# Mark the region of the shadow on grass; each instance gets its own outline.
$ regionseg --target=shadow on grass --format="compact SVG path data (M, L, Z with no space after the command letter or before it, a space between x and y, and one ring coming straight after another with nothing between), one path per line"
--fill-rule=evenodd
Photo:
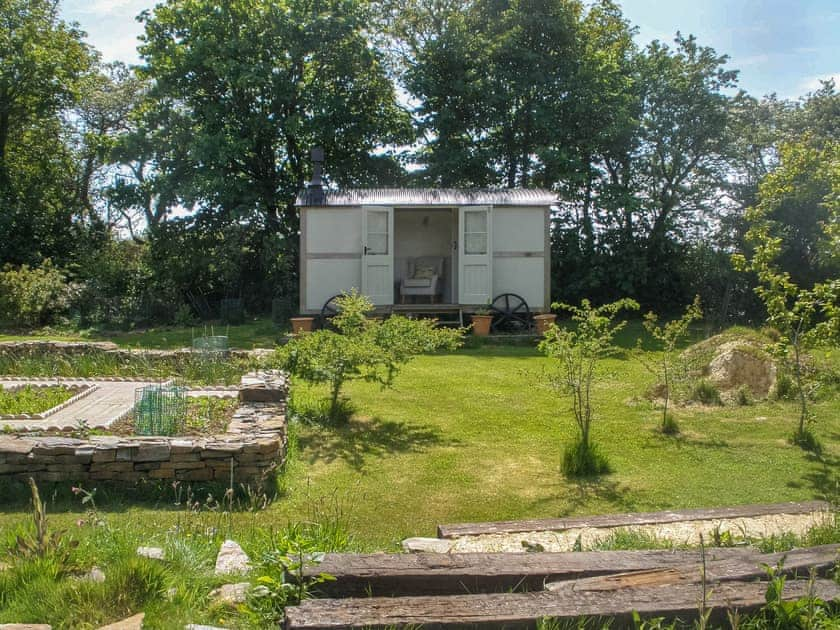
M621 511L632 512L637 510L637 505L634 497L627 486L608 478L594 478L577 480L570 482L572 493L570 493L570 513L577 513L579 509L591 505L595 502L599 501L607 503Z
M557 500L560 496L565 502L559 513L553 515L561 518L574 515L599 513L604 512L600 504L608 504L618 512L635 512L638 508L636 498L629 486L607 476L577 479L568 479L557 470L557 479L549 485L554 489L541 498L531 502L528 506L527 513L540 514L549 510L553 513L557 511Z
M824 453L820 455L813 453L806 453L805 458L816 466L802 476L803 483L789 482L788 487L801 487L805 485L810 486L814 493L814 498L828 501L835 504L840 500L840 458L831 456Z
M369 459L374 458L378 459L395 453L414 453L423 452L434 446L459 446L459 441L445 438L440 430L426 425L417 426L403 422L384 420L377 418L368 419L354 418L344 424L313 427L311 431L299 437L298 441L302 456L311 463L321 461L329 463L340 459L359 472L363 471Z

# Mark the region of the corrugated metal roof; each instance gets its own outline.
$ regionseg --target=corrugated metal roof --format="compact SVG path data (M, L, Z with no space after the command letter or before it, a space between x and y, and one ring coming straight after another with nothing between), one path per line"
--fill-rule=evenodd
M330 190L318 191L307 189L297 196L296 206L349 206L372 205L395 206L452 206L475 205L518 206L545 206L556 203L557 195L545 189L442 189L420 188L380 188L376 189L356 189L340 191Z

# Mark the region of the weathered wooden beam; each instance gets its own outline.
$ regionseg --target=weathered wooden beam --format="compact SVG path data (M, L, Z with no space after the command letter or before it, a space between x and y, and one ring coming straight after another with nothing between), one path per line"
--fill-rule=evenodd
M740 558L733 556L714 559L707 555L705 565L695 561L680 567L670 567L585 578L574 581L576 590L615 590L645 586L680 584L698 584L704 580L709 583L753 580L767 576L767 567L775 568L776 573L795 578L808 578L812 575L825 577L833 571L838 561L840 545L833 544L810 548L796 549L791 551ZM546 584L547 590L562 590L569 581L557 581Z
M453 538L476 535L517 533L543 531L559 531L581 528L620 528L644 525L655 525L688 521L733 519L785 514L807 514L815 512L827 512L830 508L829 504L823 501L809 501L773 504L764 504L711 508L690 509L670 511L612 514L562 518L438 525L438 536L442 538Z
M367 554L326 554L322 562L305 568L303 578L311 578L324 572L337 579L318 586L319 593L331 597L363 596L369 594L381 596L459 594L501 592L512 590L541 590L547 581L558 581L661 568L692 566L699 562L700 554L696 551L645 550L641 551L571 552L563 553ZM710 561L734 557L758 566L759 552L746 548L708 550Z
M546 583L631 572L664 569L680 569L696 577L700 575L700 551L645 550L641 551L571 552L563 553L485 553L463 554L326 554L322 562L304 567L303 576L307 580L325 572L337 579L317 586L317 594L329 597L431 595L504 592L514 590L541 590ZM830 546L796 550L785 554L760 554L751 548L711 548L706 551L707 573L715 579L727 579L727 575L760 577L764 575L763 564L774 566L784 557L786 572L807 575L810 566L822 571L834 566L840 545Z
M643 617L689 620L697 617L702 594L699 584L676 584L645 586L615 590L579 590L574 581L565 583L563 589L549 592L489 594L431 597L314 599L286 609L286 630L326 630L336 628L383 628L421 625L425 628L535 628L537 620L547 618L565 620L583 617L615 617L619 628L630 623L631 612L636 611ZM764 605L767 583L753 582L727 582L707 588L706 606L712 613L712 621L723 621L727 609L736 609L743 613L753 612ZM812 583L805 581L787 581L784 591L784 600L796 600L811 594L828 601L840 598L840 586L830 580L816 580Z

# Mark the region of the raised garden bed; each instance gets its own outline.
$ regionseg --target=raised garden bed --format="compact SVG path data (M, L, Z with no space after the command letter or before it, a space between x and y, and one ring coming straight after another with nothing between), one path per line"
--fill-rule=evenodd
M202 427L207 433L183 436L90 435L86 438L21 433L0 436L0 474L23 479L30 476L39 481L107 481L131 483L144 479L233 482L254 487L263 487L286 456L286 427L285 416L288 387L285 375L275 372L245 374L240 385L238 405L197 401L193 409L194 424L211 404L216 408L214 421ZM223 421L226 426L221 432L210 434L211 429L221 428Z
M96 385L40 385L26 384L0 387L0 423L4 420L37 420L44 419L91 393L96 389Z
M180 429L173 437L205 437L225 433L240 403L235 399L212 396L203 396L187 398L183 421L180 425ZM113 435L127 437L136 435L135 417L132 413L98 433L102 435Z

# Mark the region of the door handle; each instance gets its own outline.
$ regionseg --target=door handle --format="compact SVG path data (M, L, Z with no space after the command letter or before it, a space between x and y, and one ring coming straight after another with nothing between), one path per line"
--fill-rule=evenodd
M368 246L364 246L364 255L367 255L368 253L368 248L369 250Z

